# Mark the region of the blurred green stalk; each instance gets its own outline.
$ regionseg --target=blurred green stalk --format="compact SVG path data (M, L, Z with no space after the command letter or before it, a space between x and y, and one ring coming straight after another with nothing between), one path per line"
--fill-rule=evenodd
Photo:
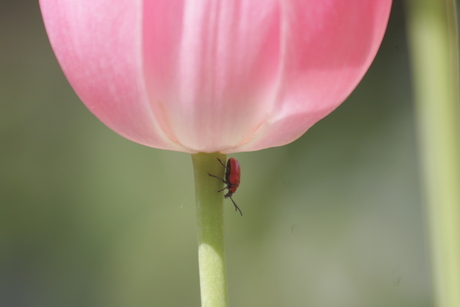
M208 173L224 178L224 169L217 159L218 158L222 161L226 161L226 155L218 153L200 153L192 155L192 159L194 171L197 214L198 244L199 264L200 286L202 307L224 307L228 306L228 302L224 240L223 193L217 193L218 190L222 189L222 182L208 175Z
M460 144L458 48L455 0L408 0L408 28L410 40L417 126L420 142L420 156L423 169L424 186L430 235L432 266L437 307L451 307L460 306Z

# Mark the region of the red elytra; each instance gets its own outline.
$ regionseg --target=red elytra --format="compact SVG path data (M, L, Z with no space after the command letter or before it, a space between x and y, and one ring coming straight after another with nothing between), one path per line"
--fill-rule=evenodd
M223 196L226 198L230 198L235 207L235 211L239 211L242 217L242 212L236 204L232 198L232 196L236 191L239 186L241 174L239 162L233 158L229 158L226 166L218 157L217 159L222 165L226 169L225 176L225 180L209 173L207 174L210 176L218 179L227 185L222 189L217 192L220 192L226 189L229 191Z

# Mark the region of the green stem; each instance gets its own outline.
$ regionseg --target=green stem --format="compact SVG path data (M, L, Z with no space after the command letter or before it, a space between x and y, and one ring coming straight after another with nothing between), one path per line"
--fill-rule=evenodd
M410 38L416 106L417 124L420 140L421 158L424 174L424 181L428 220L430 229L432 264L436 298L436 306L441 307L460 306L460 142L458 52L457 30L455 0L409 0L408 26Z
M191 155L193 160L196 195L197 213L198 243L199 265L200 284L202 307L227 307L228 303L224 241L223 193L217 193L218 190L222 189L222 182L208 175L208 173L224 178L224 169L217 159L218 158L225 162L226 155L218 153L200 153Z

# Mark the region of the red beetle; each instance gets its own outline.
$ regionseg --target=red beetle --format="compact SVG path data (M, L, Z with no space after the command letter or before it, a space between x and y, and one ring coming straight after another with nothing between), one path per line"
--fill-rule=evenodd
M222 181L226 186L222 189L217 192L220 192L226 189L229 191L225 194L224 198L230 198L235 206L235 211L239 211L242 217L242 212L236 204L232 198L232 196L236 191L239 186L241 174L239 162L233 158L229 158L226 165L218 158L218 160L226 170L225 176L225 180L212 174L208 173L209 176L214 177Z

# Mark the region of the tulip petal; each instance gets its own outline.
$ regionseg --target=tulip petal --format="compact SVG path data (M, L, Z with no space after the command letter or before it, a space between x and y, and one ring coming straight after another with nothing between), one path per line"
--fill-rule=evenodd
M368 68L378 49L387 23L391 0L266 0L262 1L246 0L142 0L39 0L50 41L62 68L73 88L89 109L105 124L128 139L151 147L195 153L219 151L225 153L257 150L286 144L298 138L315 123L335 109L353 90Z
M93 0L89 1L81 0L64 1L60 0L41 0L40 4L46 28L52 47L65 74L77 94L90 110L103 122L113 130L127 138L139 143L154 147L182 151L190 151L179 146L167 138L158 125L152 113L146 92L143 74L142 49L142 0Z
M250 151L287 144L298 138L315 123L331 112L343 102L357 85L367 70L375 56L385 31L391 6L391 0L380 1L370 0L306 0L283 1L282 14L282 78L271 114L266 123L254 137L239 147L237 151Z
M145 74L149 97L155 113L164 115L157 117L162 128L171 139L185 147L200 151L208 152L228 150L235 147L265 121L268 115L266 105L271 105L275 93L280 60L279 51L279 1L271 0L261 1L245 0L220 1L212 0L180 1L160 0L145 2L144 10L144 52Z

